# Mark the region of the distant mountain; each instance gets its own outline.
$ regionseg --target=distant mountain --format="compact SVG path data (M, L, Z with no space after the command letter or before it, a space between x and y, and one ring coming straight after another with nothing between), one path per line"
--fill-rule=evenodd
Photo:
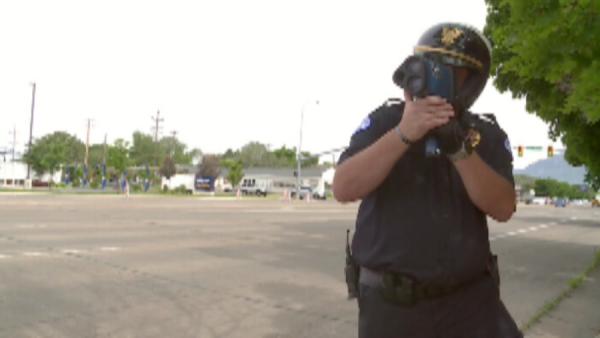
M571 184L583 184L586 170L584 166L578 167L574 167L565 161L563 154L555 154L555 156L535 162L529 165L525 169L515 170L513 174L526 175L538 178L550 178Z

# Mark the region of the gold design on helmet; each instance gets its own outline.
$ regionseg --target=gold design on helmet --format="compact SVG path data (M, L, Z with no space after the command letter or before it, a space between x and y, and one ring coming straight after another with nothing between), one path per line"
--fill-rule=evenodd
M476 59L465 54L452 51L446 49L426 46L419 45L421 46L415 46L414 51L416 53L437 53L445 55L459 59L468 63L473 66L479 70L483 70L483 63Z
M454 28L444 27L442 33L441 42L447 47L448 47L454 44L457 39L463 35L463 31L458 28Z

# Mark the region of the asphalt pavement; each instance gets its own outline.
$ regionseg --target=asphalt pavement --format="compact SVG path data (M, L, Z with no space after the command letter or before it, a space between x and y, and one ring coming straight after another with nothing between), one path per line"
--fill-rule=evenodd
M345 230L353 225L357 204L342 205L329 201L310 202L250 199L215 199L183 197L88 195L0 194L0 337L356 337L357 308L355 302L347 300L343 275ZM489 223L493 251L499 254L502 279L502 296L509 310L520 324L524 324L549 300L558 294L589 265L600 245L600 209L568 207L521 206L509 224ZM600 299L597 270L573 295L527 333L527 337L593 337L600 334Z

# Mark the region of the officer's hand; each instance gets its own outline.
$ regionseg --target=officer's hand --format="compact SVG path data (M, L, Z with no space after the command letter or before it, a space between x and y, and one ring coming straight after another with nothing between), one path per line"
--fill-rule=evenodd
M404 92L405 104L403 116L399 126L400 130L405 137L412 141L416 141L420 139L430 130L440 126L446 124L454 114L452 106L443 98L436 96L430 96L413 101L412 96L405 90Z

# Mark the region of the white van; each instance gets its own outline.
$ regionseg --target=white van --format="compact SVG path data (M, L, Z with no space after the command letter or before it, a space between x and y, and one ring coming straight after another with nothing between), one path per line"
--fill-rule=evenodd
M242 179L240 186L240 190L242 194L249 195L266 196L271 190L271 186L272 184L271 179L267 178L259 177L251 177L247 176Z

